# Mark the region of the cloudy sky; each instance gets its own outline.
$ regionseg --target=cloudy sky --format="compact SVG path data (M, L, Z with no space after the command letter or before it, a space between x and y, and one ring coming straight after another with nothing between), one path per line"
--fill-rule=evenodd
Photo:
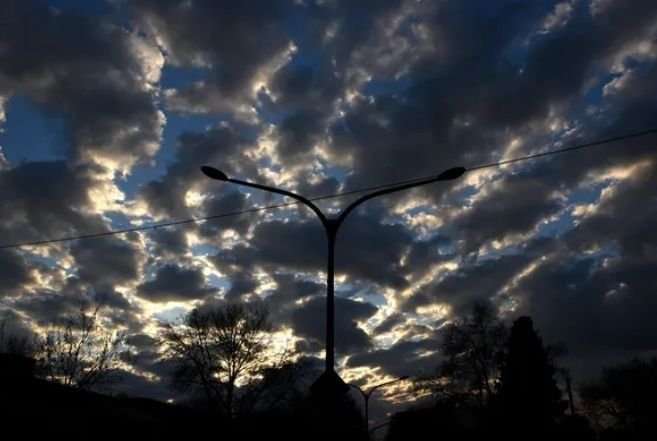
M213 164L232 176L317 196L431 175L453 166L467 167L657 127L657 3L653 0L488 1L466 0L252 0L228 1L174 0L5 0L0 7L0 245L86 234L235 211L283 201L279 198L208 180L199 171L200 164ZM657 229L657 138L649 136L587 150L468 173L457 181L442 183L369 202L349 218L337 240L336 346L340 373L347 380L370 384L387 377L425 373L438 363L441 327L476 301L489 300L508 318L530 313L546 342L565 342L570 352L565 362L581 380L605 363L657 350ZM169 228L39 246L0 249L0 310L29 326L39 326L76 307L82 297L103 298L107 325L127 329L138 361L124 388L130 392L164 398L168 393L152 336L160 321L174 320L190 308L219 298L249 300L260 296L270 303L278 342L323 358L325 240L317 219L300 206ZM354 196L321 202L322 208L333 213Z

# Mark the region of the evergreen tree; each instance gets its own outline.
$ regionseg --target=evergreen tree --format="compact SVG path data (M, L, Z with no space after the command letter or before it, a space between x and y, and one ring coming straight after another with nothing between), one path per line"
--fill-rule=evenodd
M530 317L520 317L513 323L507 345L506 357L502 367L499 397L504 424L509 432L525 436L531 435L535 438L545 436L551 431L556 421L564 412L566 404L561 398L561 393L554 378L555 368L550 361L548 354L541 339L535 330Z

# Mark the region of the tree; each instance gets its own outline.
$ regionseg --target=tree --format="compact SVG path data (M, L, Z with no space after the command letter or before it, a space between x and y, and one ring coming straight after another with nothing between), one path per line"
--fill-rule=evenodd
M120 353L125 341L125 333L121 331L110 331L103 328L99 323L99 304L90 311L87 305L82 305L78 311L52 323L46 332L44 338L39 342L37 356L37 371L39 375L47 380L82 389L90 389L110 384L120 380Z
M33 357L35 352L35 336L29 331L20 326L11 316L5 316L0 321L0 353L13 354L28 357Z
M258 378L265 368L271 366L271 360L266 353L270 327L267 308L261 303L230 303L226 302L202 309L195 309L185 316L181 324L167 324L160 337L169 359L177 364L172 385L179 390L195 393L202 393L209 408L219 411L230 417L234 417L239 407L236 399L238 386L248 389L249 385Z
M527 434L528 429L537 434L547 434L543 430L553 428L557 418L563 415L566 404L561 398L561 392L557 386L554 376L556 371L544 346L534 327L530 317L524 316L517 319L512 325L509 337L504 361L502 366L499 393L499 401L504 418L511 430L520 433Z
M316 365L316 360L305 357L293 360L291 354L286 351L274 359L273 363L267 365L260 369L258 380L253 382L242 388L242 393L240 401L240 409L243 414L254 412L265 413L270 412L289 413L294 405L305 398L312 382L321 372Z
M499 377L499 365L507 334L507 328L490 305L484 304L475 304L468 316L456 320L446 328L443 339L442 352L444 359L438 367L436 374L419 380L416 384L420 390L431 391L439 401L449 401L466 404L475 403L482 407L488 403L495 392L496 383Z
M581 388L580 392L587 415L597 424L599 428L604 429L609 433L615 432L625 439L636 439L645 440L657 438L657 424L654 419L657 414L657 357L649 360L636 359L614 366L605 368L599 381L590 383Z

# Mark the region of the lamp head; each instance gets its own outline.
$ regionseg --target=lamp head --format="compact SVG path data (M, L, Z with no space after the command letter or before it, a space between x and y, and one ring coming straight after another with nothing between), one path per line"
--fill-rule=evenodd
M463 167L454 167L444 171L437 176L439 180L453 180L458 178L462 176L466 171L467 170Z
M227 175L221 171L215 168L210 166L204 165L205 166L201 166L201 171L208 177L212 179L223 181L227 181L228 179Z

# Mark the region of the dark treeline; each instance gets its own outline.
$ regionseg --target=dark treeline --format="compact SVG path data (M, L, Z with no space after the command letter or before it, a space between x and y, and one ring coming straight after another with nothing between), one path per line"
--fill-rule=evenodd
M322 372L322 361L286 350L273 351L268 310L262 303L219 303L194 309L179 322L162 326L156 341L161 359L171 365L170 388L184 398L174 405L148 400L106 394L132 361L124 333L104 330L96 308L81 307L77 313L52 323L38 337L14 332L9 321L0 321L0 413L5 430L13 424L28 434L65 434L70 438L82 438L101 425L105 436L138 433L166 437L178 434L193 438L209 431L221 439L369 439L361 405L346 394L330 399L310 392L310 386ZM602 369L600 378L592 383L572 385L570 375L557 361L566 348L544 344L530 317L519 317L511 323L504 322L490 305L475 305L468 314L445 327L436 370L407 383L418 400L386 419L386 429L375 432L389 441L434 439L459 440L489 438L547 440L657 440L657 360L635 360ZM327 415L332 415L333 426L327 427ZM370 429L383 425L370 420ZM25 425L24 421L39 421L38 425Z
M604 368L601 380L573 389L569 372L558 365L558 358L566 352L563 345L545 346L530 317L518 317L509 328L489 305L475 305L468 316L455 321L446 328L442 345L443 360L433 374L415 380L415 391L432 395L432 405L408 410L392 415L387 441L410 439L433 439L433 434L440 434L441 439L475 439L588 440L653 440L657 438L657 358L649 361L634 360L612 367Z

